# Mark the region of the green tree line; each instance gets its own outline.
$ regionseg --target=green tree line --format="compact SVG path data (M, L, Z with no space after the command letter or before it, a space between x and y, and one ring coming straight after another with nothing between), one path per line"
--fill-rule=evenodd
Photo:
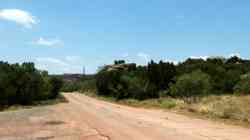
M7 106L15 104L19 104L26 105L31 104L35 101L51 99L53 99L57 97L59 93L60 89L62 85L62 80L59 78L53 76L49 76L47 72L45 71L40 71L35 68L34 63L12 64L10 64L6 62L0 62L0 107L3 106Z
M161 61L157 63L152 60L148 64L147 66L137 66L134 64L127 64L122 60L116 60L114 65L105 66L96 74L96 82L97 94L107 96L111 96L117 99L133 98L142 100L149 98L158 98L161 96L182 97L183 98L197 96L202 96L210 94L220 95L221 94L250 94L250 60L247 60L234 56L228 59L221 57L212 57L205 60L201 59L192 59L190 58L176 65L172 63ZM134 68L127 68L132 66Z

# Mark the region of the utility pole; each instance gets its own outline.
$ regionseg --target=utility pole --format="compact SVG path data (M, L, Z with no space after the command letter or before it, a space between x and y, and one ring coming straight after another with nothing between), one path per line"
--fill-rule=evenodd
M83 66L82 73L83 76L87 75L86 74L86 70L85 66Z

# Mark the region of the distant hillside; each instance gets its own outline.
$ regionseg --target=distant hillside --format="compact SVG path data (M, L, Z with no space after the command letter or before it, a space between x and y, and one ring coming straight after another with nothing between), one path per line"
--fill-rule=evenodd
M96 76L92 74L87 75L79 74L65 74L61 75L56 75L59 76L63 79L63 81L71 82L75 82L83 80L85 80L92 79Z

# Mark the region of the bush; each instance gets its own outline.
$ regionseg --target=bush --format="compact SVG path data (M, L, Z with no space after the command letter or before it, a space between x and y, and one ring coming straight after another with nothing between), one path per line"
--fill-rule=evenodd
M97 94L102 95L108 96L112 96L115 97L120 95L117 95L117 91L118 93L121 87L120 81L121 73L118 71L102 71L97 74L96 79Z
M148 81L141 79L140 78L133 75L123 75L121 78L122 83L124 83L124 87L127 89L124 89L125 98L132 98L142 100L150 98L158 98L159 96L156 86L155 86Z
M63 84L63 86L61 90L63 92L70 92L79 91L81 88L81 83L79 82L68 81L64 81Z
M52 99L56 98L59 94L61 88L63 84L63 82L61 78L56 77L52 77L49 81L49 83L51 86L49 93L50 92L49 98Z
M227 93L233 93L234 87L237 83L238 82L240 81L240 77L241 73L239 70L228 70L225 74L224 87L224 91Z
M170 87L169 92L170 95L176 97L187 97L196 96L205 95L209 94L211 87L210 83L210 79L209 75L205 74L199 70L197 71L195 71L189 74L185 74L177 78L176 84L172 84Z
M86 92L92 91L90 92L96 92L96 80L94 79L86 79L88 80L72 81L64 81L63 86L61 90L63 92L73 92L77 91Z
M45 100L49 98L54 98L59 92L59 90L61 86L60 84L61 80L59 79L49 77L47 72L36 70L34 64L32 63L24 63L20 65L18 64L9 64L5 62L0 62L0 106L10 105L17 104L25 104L23 105L31 104L35 101L41 100Z
M234 86L234 92L238 94L250 94L250 73L246 74L241 76L241 80Z
M85 92L96 92L96 80L95 79L91 79L89 80L85 80L81 82L80 83L80 91Z
M158 92L155 85L144 79L139 76L136 71L119 71L116 70L112 71L102 71L97 74L96 84L97 90L98 95L102 95L114 97L117 99L121 99L132 98L141 100L149 98L155 98L159 97Z
M218 95L232 93L237 90L239 92L249 91L247 90L248 84L244 81L237 86L234 86L241 81L240 76L250 70L250 60L245 60L235 57L228 59L220 57L214 57L206 60L200 59L188 59L182 63L175 65L171 63L161 61L156 64L153 60L146 66L136 66L136 64L126 64L123 62L116 61L114 65L106 65L98 72L96 85L98 94L107 96L116 97L117 99L130 98L142 99L159 97L159 95L164 96L189 97L209 94ZM131 68L127 67L131 65Z

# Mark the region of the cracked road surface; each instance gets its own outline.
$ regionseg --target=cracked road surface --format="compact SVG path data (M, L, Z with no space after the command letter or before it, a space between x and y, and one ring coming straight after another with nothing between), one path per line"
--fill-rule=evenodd
M4 112L0 113L0 140L250 140L250 129L243 128L236 126L226 125L176 114L159 110L153 110L133 108L114 104L98 100L76 93L66 93L65 96L70 102L66 103L43 107L37 107L30 109L21 110L10 112Z

